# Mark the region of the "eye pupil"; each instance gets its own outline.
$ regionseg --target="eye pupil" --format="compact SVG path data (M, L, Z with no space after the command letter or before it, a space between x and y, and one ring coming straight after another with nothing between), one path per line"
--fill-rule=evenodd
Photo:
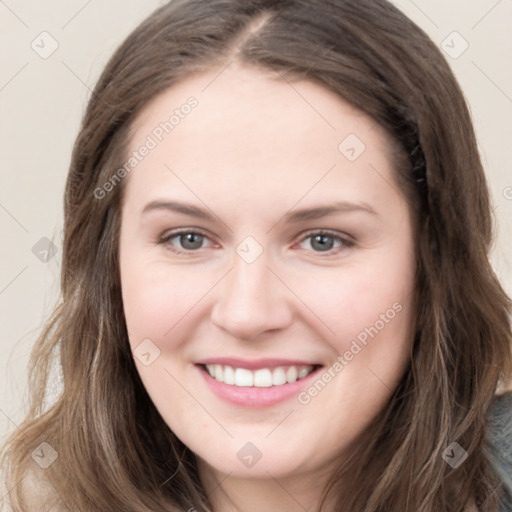
M312 247L321 251L326 251L331 250L334 244L333 238L332 236L324 235L317 235L313 237L312 243ZM320 244L318 245L315 244Z
M188 233L180 235L180 242L182 246L187 249L197 249L201 247L203 239L203 235L196 233Z

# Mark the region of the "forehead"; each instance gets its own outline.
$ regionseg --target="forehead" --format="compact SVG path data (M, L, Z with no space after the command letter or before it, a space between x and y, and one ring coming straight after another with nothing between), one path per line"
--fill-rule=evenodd
M213 196L221 190L238 202L252 199L259 194L264 199L272 195L291 200L313 188L315 193L345 189L346 193L364 194L369 202L376 195L382 195L393 179L387 134L375 121L321 85L308 81L290 82L274 72L230 66L223 69L195 75L174 86L149 102L133 124L131 132L130 153L146 145L151 147L129 173L127 195L148 196L174 189L181 177L179 187Z

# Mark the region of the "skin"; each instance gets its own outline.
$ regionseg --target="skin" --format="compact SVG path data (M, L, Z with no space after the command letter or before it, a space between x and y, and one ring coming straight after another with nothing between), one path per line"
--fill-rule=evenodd
M199 103L131 172L125 182L120 239L120 268L125 316L133 351L147 338L161 352L148 367L134 357L139 374L156 408L176 435L199 456L200 474L217 511L312 510L331 471L351 442L385 405L407 367L412 339L414 264L413 226L410 208L398 187L391 163L389 137L373 120L321 86L307 81L288 83L273 73L231 64L219 75L219 69L191 77L151 101L134 122L130 146L135 151L168 115L193 95ZM402 308L323 389L303 405L296 396L270 407L245 407L225 402L209 390L195 363L207 357L310 359L328 368L349 349L356 336L376 322L394 303ZM287 212L343 200L352 204L366 203L375 213L359 210L347 211L293 223L283 221ZM163 209L142 213L150 201L171 199L208 209L215 219L201 219ZM179 227L207 234L200 249L191 249L178 235L162 244L157 241ZM367 147L352 163L337 148L349 134L355 134ZM253 237L264 251L253 263L247 263L235 250L247 236ZM263 456L253 467L246 467L236 455L247 442L252 442ZM338 238L326 240L334 246L326 253L314 243L315 231L334 230ZM349 237L353 245L343 243Z

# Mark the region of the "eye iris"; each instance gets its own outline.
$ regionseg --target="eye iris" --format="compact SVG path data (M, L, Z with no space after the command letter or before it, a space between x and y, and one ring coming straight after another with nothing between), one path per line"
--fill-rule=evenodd
M312 247L321 251L326 251L331 250L334 244L333 237L328 235L317 235L313 237L312 243ZM319 245L316 244L318 243Z
M186 249L197 249L201 247L203 239L203 235L196 233L188 233L180 235L180 244Z
M180 234L179 237L181 246L185 249L193 250L201 248L204 236L199 233L190 232L188 233ZM334 237L330 235L319 234L311 237L312 239L311 245L314 249L320 251L328 251L332 249L334 245Z

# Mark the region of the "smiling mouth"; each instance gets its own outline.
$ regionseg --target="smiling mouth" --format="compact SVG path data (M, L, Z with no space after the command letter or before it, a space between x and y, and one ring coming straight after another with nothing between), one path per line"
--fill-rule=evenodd
M265 388L284 385L293 383L308 376L320 366L318 365L298 365L280 366L273 368L261 368L254 371L246 368L236 368L231 366L218 364L206 364L201 366L212 378L219 382L240 387L256 387Z

